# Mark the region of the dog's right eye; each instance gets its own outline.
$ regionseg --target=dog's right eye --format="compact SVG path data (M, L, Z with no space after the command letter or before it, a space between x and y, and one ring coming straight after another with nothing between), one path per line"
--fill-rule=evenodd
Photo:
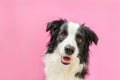
M63 33L62 33L58 36L62 39L64 39L67 35Z

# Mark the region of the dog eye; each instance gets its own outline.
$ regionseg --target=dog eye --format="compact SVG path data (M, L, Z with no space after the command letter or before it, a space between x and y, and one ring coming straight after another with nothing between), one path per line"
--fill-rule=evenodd
M76 38L76 41L79 43L83 42L82 41L82 39L80 38Z
M59 37L62 39L64 39L67 35L63 33L62 34L61 33Z

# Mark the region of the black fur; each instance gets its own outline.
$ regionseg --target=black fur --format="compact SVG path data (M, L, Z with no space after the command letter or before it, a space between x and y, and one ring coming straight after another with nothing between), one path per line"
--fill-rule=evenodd
M95 32L91 30L91 29L87 27L83 24L84 25L81 25L76 35L76 42L77 42L77 38L79 38L83 41L81 43L77 43L79 49L80 54L79 52L78 56L80 60L80 64L84 64L83 63L87 65L88 65L89 51L89 46L93 43L97 44L98 40L98 38ZM62 40L57 36L59 36L61 32L60 33L60 28L63 24L67 22L67 20L59 19L61 20L56 20L48 23L47 26L47 27L46 31L50 31L50 33L51 37L49 42L47 46L48 48L47 52L45 53L51 53L49 54L53 53L53 52L57 46L59 42L63 40L62 38ZM84 78L87 73L87 67L84 67L81 73L79 72L74 75L77 77ZM67 33L66 34L67 36Z
M60 20L56 20L48 23L47 26L47 27L46 31L50 31L51 38L47 46L48 48L47 53L52 53L55 49L58 44L57 38L59 31L60 28L62 24L63 24L68 21L61 19Z
M88 65L89 53L89 46L93 43L95 43L97 46L98 38L95 32L93 32L90 28L86 27L83 23L83 25L80 26L82 27L78 30L79 32L79 34L81 34L82 43L80 44L78 44L80 54L79 52L78 56L80 60L81 65L83 63L85 63L87 65ZM84 67L81 73L77 72L79 73L76 73L76 77L77 76L81 78L84 78L85 76L88 72L86 71L88 71L86 67Z
M84 67L81 73L79 72L76 73L75 76L81 78L83 78L84 80L86 73L87 75L87 68Z
M86 63L88 62L89 50L89 46L94 42L96 45L98 41L98 38L95 32L94 32L89 28L83 25L81 27L81 31L83 36L84 41L83 39L83 44L79 47L82 47L79 49L81 49L80 53L81 51L80 55L81 54L80 56L82 57L82 60L80 60Z

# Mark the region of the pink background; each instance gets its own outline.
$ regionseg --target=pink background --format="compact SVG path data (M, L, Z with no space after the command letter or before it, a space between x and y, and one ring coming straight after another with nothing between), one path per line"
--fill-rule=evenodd
M42 62L42 57L46 48L46 45L48 41L49 37L48 33L45 32L47 22L52 20L61 18L65 18L71 21L82 23L86 23L86 25L91 27L97 34L99 37L99 41L98 46L92 45L91 48L90 59L89 70L89 74L86 78L86 80L120 80L120 0L0 0L0 80L45 80L44 76L43 69L44 66Z

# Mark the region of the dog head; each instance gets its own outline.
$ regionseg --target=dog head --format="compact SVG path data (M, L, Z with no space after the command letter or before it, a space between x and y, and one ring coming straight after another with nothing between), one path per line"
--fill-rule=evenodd
M70 22L66 20L60 19L62 20L57 20L50 22L47 24L47 28L46 31L50 31L50 33L51 37L49 42L48 44L48 48L47 53L51 54L55 51L57 51L57 52L61 57L61 62L64 64L70 64L72 59L78 58L80 59L80 63L86 63L88 62L89 50L89 46L93 43L97 44L98 40L98 38L95 32L91 30L91 29L87 27L83 24L82 25L77 23L71 22Z

